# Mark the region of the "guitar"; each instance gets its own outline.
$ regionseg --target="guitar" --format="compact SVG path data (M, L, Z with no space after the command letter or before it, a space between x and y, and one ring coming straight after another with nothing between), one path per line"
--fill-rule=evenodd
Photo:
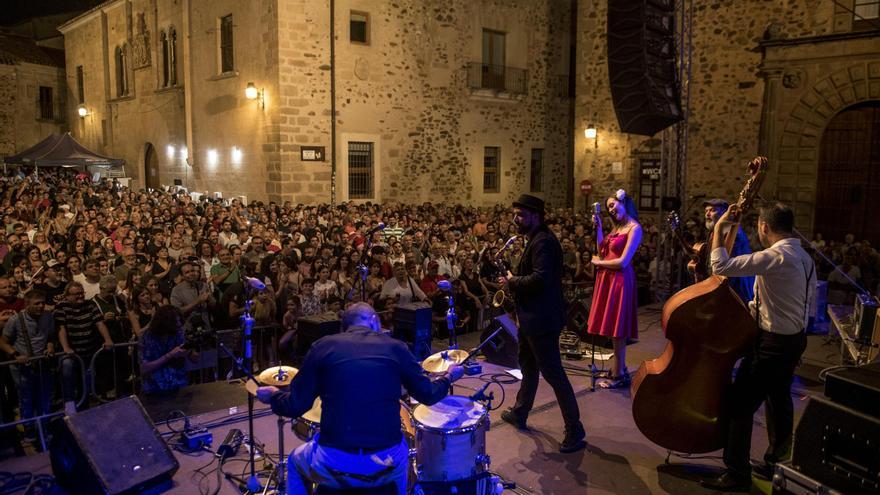
M691 246L684 238L681 232L681 223L679 215L677 211L671 211L667 217L667 223L674 237L683 247L687 255L691 258L687 266L688 271L694 276L694 282L700 282L709 276L706 260L708 256L708 247L707 243L696 243Z

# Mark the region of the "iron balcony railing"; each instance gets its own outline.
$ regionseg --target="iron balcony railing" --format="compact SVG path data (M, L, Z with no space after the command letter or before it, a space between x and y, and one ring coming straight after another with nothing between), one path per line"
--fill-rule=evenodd
M527 70L499 65L494 65L476 62L472 62L467 64L468 78L468 87L471 89L487 89L514 94L527 94Z

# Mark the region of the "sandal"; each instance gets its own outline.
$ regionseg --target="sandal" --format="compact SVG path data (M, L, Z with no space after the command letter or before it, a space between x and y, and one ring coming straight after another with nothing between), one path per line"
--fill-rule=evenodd
M624 374L619 376L613 377L608 381L601 382L600 385L601 388L612 389L617 389L626 388L631 385L631 378L629 373L625 372Z

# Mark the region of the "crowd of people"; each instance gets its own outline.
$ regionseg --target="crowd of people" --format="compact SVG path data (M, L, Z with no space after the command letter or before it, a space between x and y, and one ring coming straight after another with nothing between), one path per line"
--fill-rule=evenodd
M446 299L437 282L452 281L460 332L477 329L498 287L496 253L517 233L508 206L476 207L446 204L356 203L314 205L229 201L174 190L132 190L108 179L93 184L86 176L61 170L5 176L0 183L0 206L6 231L0 246L0 350L23 364L54 353L79 356L87 366L98 349L123 342L138 342L143 391L162 394L186 384L187 375L179 371L185 358L196 359L196 353L185 345L188 337L237 327L244 310L247 278L258 279L266 287L255 295L252 313L258 325L281 328L266 365L275 364L292 351L299 319L329 311L339 312L352 303L364 301L375 307L387 326L393 305L422 301L434 305L438 331L445 328ZM593 216L568 207L546 210L545 223L561 244L563 252L563 283L570 302L593 286L596 268L590 261L597 249ZM666 228L651 215L641 217L642 240L632 258L640 302L649 302L668 276L657 253ZM53 394L28 372L11 374L3 367L3 423L13 419L19 396L21 417L48 412ZM813 251L826 253L855 279L874 289L877 283L880 255L866 242L825 242L818 236ZM81 363L64 359L54 372L67 379L62 387L64 404L70 410L81 392L74 385ZM518 236L501 255L508 266L515 266L525 247ZM698 215L683 225L685 235L697 240L706 236L703 221ZM830 289L848 291L823 260L817 259L819 275L828 279ZM625 362L619 362L614 374L622 374Z

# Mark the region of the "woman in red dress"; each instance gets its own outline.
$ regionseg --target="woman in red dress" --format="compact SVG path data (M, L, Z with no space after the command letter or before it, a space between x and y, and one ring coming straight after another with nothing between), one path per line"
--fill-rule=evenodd
M632 261L642 239L642 228L638 221L634 202L621 188L614 196L607 199L605 205L613 226L607 236L603 235L601 216L594 214L593 220L596 227L598 256L593 256L592 263L596 268L595 285L587 329L589 333L612 338L614 359L611 380L599 383L603 388L620 388L629 386L631 380L625 364L626 343L628 338L637 338L638 332L636 277Z

